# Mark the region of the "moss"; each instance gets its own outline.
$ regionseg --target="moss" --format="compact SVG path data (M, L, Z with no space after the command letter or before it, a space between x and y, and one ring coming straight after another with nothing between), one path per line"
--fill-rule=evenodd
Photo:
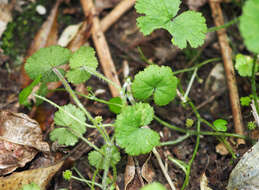
M51 0L45 1L47 0L39 0L35 3L31 3L24 7L22 7L23 11L22 13L15 11L13 13L13 21L8 24L7 28L2 37L1 47L4 51L5 54L9 56L12 60L16 60L20 56L25 54L33 38L33 37L40 27L46 18L47 13L45 16L39 15L36 11L36 6L39 4L43 5L49 10L47 7Z

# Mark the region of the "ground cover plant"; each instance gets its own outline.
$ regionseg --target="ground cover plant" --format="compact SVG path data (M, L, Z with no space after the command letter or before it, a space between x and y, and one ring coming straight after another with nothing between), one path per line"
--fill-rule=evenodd
M73 173L70 169L63 172L64 180L77 180L83 182L91 189L115 189L118 175L117 168L119 163L122 159L121 155L138 156L144 154L153 153L158 161L164 176L171 189L176 189L174 182L170 178L160 155L157 150L161 147L169 147L194 137L195 141L190 159L186 161L175 158L169 155L167 159L175 166L181 169L185 176L180 189L187 189L191 179L192 166L196 159L202 137L212 136L224 145L234 161L237 157L236 153L227 138L236 138L251 141L250 137L230 132L226 118L220 118L209 120L202 115L193 101L189 96L194 80L198 77L197 73L200 68L207 64L218 61L218 58L208 59L188 69L177 70L167 65L161 65L147 61L147 66L132 77L126 78L122 88L98 71L98 61L94 48L88 45L82 46L75 52L61 46L53 45L39 50L27 59L24 70L33 81L30 85L23 89L19 95L19 103L30 108L33 104L39 105L45 101L57 109L54 115L55 128L49 133L50 141L55 141L60 145L66 147L74 146L81 140L91 147L92 151L88 155L88 162L94 169L92 179L88 180L75 168ZM136 21L140 31L147 36L157 29L165 29L171 36L171 43L181 49L187 48L196 48L203 45L207 33L229 26L229 24L219 27L207 28L206 19L199 12L187 10L179 13L181 0L137 0L135 6L136 12L140 14ZM244 6L242 16L230 24L240 21L239 27L247 49L251 51L251 55L236 54L235 59L235 69L241 77L248 77L251 82L251 94L240 99L242 106L248 106L253 102L258 113L258 97L256 91L256 73L259 69L258 62L259 45L256 41L259 37L255 31L259 30L258 20L259 16L258 12L259 2L255 0L247 0ZM91 92L87 95L83 95L75 90L72 86L86 83L92 77L113 86L118 90L120 96L109 100L101 99ZM179 127L161 118L157 113L157 109L164 109L171 103L176 101L184 109L190 109L196 117L186 119L186 128ZM107 104L111 112L116 114L115 122L104 123L102 115L94 116L82 102L81 96L93 101ZM46 97L48 92L47 83L59 81L63 84L64 89L57 89L56 91L67 92L71 98L72 102L61 106ZM176 140L161 141L161 135L151 127L153 123L158 123L162 126L181 134ZM91 129L97 130L104 142L100 145L93 144L84 134ZM142 190L163 190L167 187L157 182L141 187ZM183 82L179 75L187 72L191 74L186 89L181 86ZM37 189L37 184L33 183L23 187L24 190ZM250 129L254 129L256 123L252 122L248 125ZM28 99L31 95L35 98L34 102ZM210 130L204 130L200 126L207 126ZM69 64L69 69L65 70L63 66ZM113 133L109 134L108 129L113 128ZM97 176L101 176L101 180L96 181ZM79 175L75 177L74 172ZM36 86L38 90L34 91Z

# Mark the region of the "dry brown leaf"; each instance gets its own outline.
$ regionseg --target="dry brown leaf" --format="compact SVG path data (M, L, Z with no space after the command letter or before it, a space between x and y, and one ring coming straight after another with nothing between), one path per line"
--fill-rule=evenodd
M61 167L63 163L63 161L56 164L45 168L41 168L29 170L22 172L13 173L13 174L7 177L0 177L0 190L17 190L21 189L23 185L29 184L32 182L36 183L41 189L41 190L45 190L47 188L46 187L51 179L55 174Z
M46 152L49 151L49 147L48 143L47 143L42 140L43 138L41 130L38 123L34 120L29 118L26 114L20 113L15 113L7 111L0 111L0 139L10 142L26 146L32 147L38 150Z
M6 141L0 139L0 176L5 175L12 172L13 171L17 168L20 167L24 167L26 163L30 161L34 158L37 153L37 150L34 149L26 146L20 145Z
M216 147L216 152L220 154L221 155L225 155L229 154L229 152L223 143L219 143Z
M134 179L135 173L135 164L133 158L130 156L128 156L128 159L125 171L124 178L124 182L125 186L124 190L127 190L127 187L129 183L132 183L130 182Z
M45 151L43 152L49 151L49 147L48 143L44 142L41 130L38 123L30 118L26 115L21 113L15 113L8 111L0 111L0 175L4 175L10 173L16 169L16 168L25 166L26 163L30 161L34 158L38 151Z
M207 177L205 173L203 173L200 180L200 190L212 190L208 185L208 181Z
M153 168L149 163L149 159L150 161L151 153L148 158L146 160L141 169L141 174L144 179L149 183L152 183L154 179L155 175L155 173Z

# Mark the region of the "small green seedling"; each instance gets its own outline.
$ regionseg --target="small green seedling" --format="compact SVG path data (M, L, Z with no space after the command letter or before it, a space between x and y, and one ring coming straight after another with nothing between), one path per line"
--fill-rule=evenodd
M220 119L218 119L214 121L213 124L215 127L217 131L219 131L226 132L227 130L227 124L228 124L226 120Z
M250 123L249 121L247 126L249 130L253 130L256 129L256 125L255 122L250 121Z
M250 106L252 99L250 96L244 96L246 97L241 97L240 100L242 106Z
M236 57L235 69L237 70L240 76L245 77L250 77L252 76L253 60L250 56L246 56L242 54L237 54ZM256 64L255 72L257 72L259 69L259 64Z

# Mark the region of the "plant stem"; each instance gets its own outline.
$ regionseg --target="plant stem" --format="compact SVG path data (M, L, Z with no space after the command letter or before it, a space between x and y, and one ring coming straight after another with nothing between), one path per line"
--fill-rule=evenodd
M72 179L83 182L87 184L94 184L96 186L101 187L99 188L103 189L102 185L98 183L90 181L91 180L88 180L76 177L77 176L71 176L71 180Z
M61 73L60 73L58 69L54 68L53 67L53 72L57 75L59 79L62 83L67 91L70 95L77 105L85 114L88 118L94 125L103 137L107 144L110 144L110 140L108 135L106 131L101 127L99 125L91 115L84 107L68 83Z
M253 60L252 75L251 79L252 91L253 98L257 113L258 115L259 113L259 108L257 99L256 86L255 75L257 64L257 55L255 55Z
M173 141L169 141L160 143L160 146L174 145L179 143L183 141L191 136L188 132L186 135L180 137Z
M189 68L178 70L172 73L175 75L180 73L192 71L196 69L197 68L199 68L209 63L216 62L216 61L220 61L222 59L220 58L213 58L206 60L201 63Z
M198 68L195 68L195 69L192 75L191 79L189 83L186 91L184 95L184 98L183 103L186 103L188 98L188 95L190 91L192 85L194 81L195 77L197 73Z
M182 133L189 133L191 135L204 135L215 136L232 137L246 139L248 139L248 137L246 137L246 136L233 133L218 132L206 131L201 131L198 133L197 131L193 130L189 130L178 127L177 127L174 125L170 124L167 122L163 120L156 116L153 116L155 117L153 118L161 124L169 128ZM207 120L201 119L202 123L203 122Z
M152 152L153 152L156 158L157 159L161 169L164 175L172 190L176 190L176 189L173 182L172 181L169 175L168 174L168 173L159 154L156 149L157 148L153 148Z
M226 28L236 23L240 20L240 17L238 17L220 26L215 26L208 29L207 32L212 32L222 29L222 28Z

